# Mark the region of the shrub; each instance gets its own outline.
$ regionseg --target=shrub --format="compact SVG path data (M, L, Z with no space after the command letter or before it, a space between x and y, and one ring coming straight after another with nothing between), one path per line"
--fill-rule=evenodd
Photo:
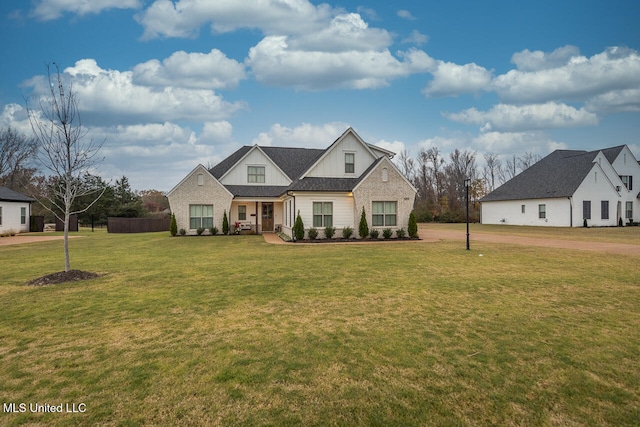
M621 217L620 217L618 221L618 226L621 227L623 226L623 221Z
M418 236L418 228L415 215L412 211L409 216L408 227L408 231L409 237L413 238L417 238Z
M198 236L202 235L205 229L202 227L198 228L196 231Z
M401 229L396 230L396 236L400 239L402 239L406 237L406 232L403 228L399 228Z
M300 211L298 211L298 214L294 224L293 232L295 240L300 240L304 239L305 230L304 229L304 225L302 219L300 215Z
M393 231L393 230L389 228L385 228L382 233L384 239L389 239L392 237Z
M217 227L213 227L209 229L210 234L212 235L216 235L218 232L218 231Z
M373 239L378 239L379 235L379 231L376 229L372 229L370 232L370 237Z
M179 231L179 233L182 237L183 236L186 234L186 230L183 228L182 227Z
M324 232L325 230L325 236L328 240L329 239L333 238L336 229L334 227L328 226L330 227L325 227Z
M587 219L585 218L584 217L583 223L583 227L586 228L588 227Z
M222 228L222 232L225 236L226 235L229 233L229 224L227 215L226 210L224 210Z
M308 233L309 239L313 240L317 239L318 234L318 230L315 228L310 228L308 231Z
M344 227L342 231L342 236L344 239L348 239L352 236L354 231L353 228L349 227Z
M176 219L174 214L171 215L170 232L171 236L176 236L177 232L178 232Z
M358 231L361 238L366 238L369 234L369 230L364 207L363 205Z

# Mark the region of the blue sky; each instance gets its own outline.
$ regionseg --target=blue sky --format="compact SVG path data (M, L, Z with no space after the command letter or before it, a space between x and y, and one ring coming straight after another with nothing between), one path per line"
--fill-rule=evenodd
M558 148L593 150L627 143L640 159L640 2L634 0L582 1L349 1L313 2L306 0L35 0L31 1L5 0L0 3L0 128L9 126L30 133L24 98L43 95L47 63L57 62L77 92L83 124L93 139L107 139L101 151L105 158L97 172L107 180L126 175L135 189L169 190L198 164L215 164L244 144L325 148L350 125L367 141L398 153L405 148L414 158L420 149L437 146L445 155L456 148L474 150L482 167L482 154L492 152L506 158L528 152L543 156Z

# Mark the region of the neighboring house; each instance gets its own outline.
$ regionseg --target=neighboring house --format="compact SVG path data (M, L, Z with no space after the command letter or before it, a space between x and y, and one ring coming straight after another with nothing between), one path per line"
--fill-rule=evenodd
M415 198L416 190L391 161L393 153L365 142L350 127L326 149L287 148L264 146L244 146L209 170L200 164L167 194L171 209L176 217L177 227L193 235L199 227L207 229L213 226L222 231L223 215L226 210L232 233L236 223L243 229L252 230L256 233L282 231L291 236L296 216L299 211L306 230L313 226L322 233L326 226L335 227L338 237L343 227L352 227L356 236L361 213L364 206L369 228L406 229Z
M631 220L640 221L640 164L626 145L615 147L593 151L557 150L538 162L481 199L481 222L485 224L502 224L577 227L583 226L585 218L588 226L617 226L621 218L625 225Z
M13 232L29 232L29 220L31 213L31 205L35 200L22 194L4 187L0 187L0 233Z

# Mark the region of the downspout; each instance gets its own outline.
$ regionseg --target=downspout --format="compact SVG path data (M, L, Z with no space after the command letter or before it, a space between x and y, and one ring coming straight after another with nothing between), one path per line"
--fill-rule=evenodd
M567 198L569 199L570 209L570 227L573 227L573 214L572 197L570 196Z

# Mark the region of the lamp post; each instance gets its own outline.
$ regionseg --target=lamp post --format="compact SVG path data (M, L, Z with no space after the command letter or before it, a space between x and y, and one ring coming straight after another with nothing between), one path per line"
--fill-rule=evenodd
M469 178L465 178L464 183L466 191L466 250L470 250L469 233L469 190L470 182L471 180Z

